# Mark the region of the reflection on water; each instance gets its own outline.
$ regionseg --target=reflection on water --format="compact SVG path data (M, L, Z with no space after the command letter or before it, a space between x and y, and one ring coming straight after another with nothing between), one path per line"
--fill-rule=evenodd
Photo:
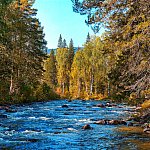
M19 106L13 106L18 111L14 113L6 113L2 110L0 110L0 115L4 114L7 115L7 118L0 118L0 149L25 150L33 150L37 149L42 150L60 150L58 149L67 150L130 150L146 150L150 148L150 143L149 145L150 138L147 134L143 134L143 132L129 132L134 130L124 126L119 126L109 125L101 125L93 124L96 120L103 119L125 119L130 113L133 108L124 105L121 107L116 106L111 108L99 108L95 106L99 103L107 103L100 101L81 101L77 100L70 102L63 100L54 100L54 101L39 103L33 103L29 105ZM91 130L81 130L82 126L86 124L90 124L93 129ZM68 108L63 108L62 105L68 104Z

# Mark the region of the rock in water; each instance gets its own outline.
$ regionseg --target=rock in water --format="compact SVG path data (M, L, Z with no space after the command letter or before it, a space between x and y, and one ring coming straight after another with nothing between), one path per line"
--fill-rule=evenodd
M135 125L131 122L130 122L126 125L131 126Z
M111 125L127 125L127 123L125 121L121 120L112 120L108 121L108 124Z
M87 130L88 129L92 129L92 127L88 124L87 124L83 126L82 129Z
M103 125L107 124L106 120L99 120L95 122L94 123L94 124L98 124Z
M145 128L143 131L143 132L148 133L150 134L150 128L148 127L149 128Z
M119 123L119 121L117 120L112 120L108 121L108 124L111 125L118 125Z
M95 106L103 108L106 106L103 104L98 104Z
M64 104L63 106L62 104L62 108L68 108L68 105Z

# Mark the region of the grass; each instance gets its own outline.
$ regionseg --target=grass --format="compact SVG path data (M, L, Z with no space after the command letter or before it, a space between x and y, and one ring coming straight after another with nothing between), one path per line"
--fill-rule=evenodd
M126 127L122 126L124 127L120 127L119 126L118 131L124 132L135 133L143 133L143 129L140 127Z

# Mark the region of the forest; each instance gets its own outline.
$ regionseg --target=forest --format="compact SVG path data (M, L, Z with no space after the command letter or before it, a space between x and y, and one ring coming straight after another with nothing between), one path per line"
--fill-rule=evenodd
M43 28L40 22L36 17L37 10L33 8L34 0L1 0L0 3L0 103L25 103L27 102L43 100L47 98L49 99L57 96L47 84L43 82L43 76L44 68L43 70L44 61L47 57L46 53L47 49L46 44L47 43L44 38Z
M84 22L91 27L96 34L99 31L101 27L105 27L105 33L101 36L88 35L82 48L79 48L75 53L74 49L73 38L68 45L68 47L65 39L63 41L61 33L58 42L57 51L51 50L50 54L47 54L46 40L44 38L43 28L40 22L36 17L37 10L33 8L34 0L1 0L0 3L0 82L0 103L23 103L35 101L45 101L45 100L65 98L70 99L98 99L109 99L121 102L128 102L135 105L139 104L150 98L150 65L150 29L150 4L148 0L96 0L86 0L82 1L76 0L72 0L73 11L82 15L87 15L87 20Z
M132 1L115 0L109 1L98 1L93 0L89 1L73 1L73 10L77 13L84 14L88 14L86 22L89 26L91 26L94 32L98 32L100 30L100 26L105 26L106 30L104 34L100 37L87 35L83 48L79 48L74 54L73 46L73 42L72 38L67 48L65 39L63 40L61 34L58 41L58 47L55 54L52 50L45 64L46 71L45 74L45 82L53 88L60 95L64 97L69 97L75 99L103 99L108 98L120 101L129 102L133 104L137 104L149 99L150 93L149 85L150 81L150 47L149 26L150 22L149 17L149 2L145 0Z
M150 0L45 0L0 0L0 149L5 150L10 150L14 149L19 150L51 149L58 150L78 150L82 149L89 150L101 149L118 150L146 150L150 149L150 47ZM69 30L69 44L64 37L68 34L58 32L58 40L57 47L53 49L48 48L49 41L45 38L48 33L44 33L45 29L37 16L38 10L34 8L37 1L40 8L42 3L46 4L44 8L44 13L46 10L46 5L57 13L61 11L54 8L62 8L57 5L62 1L62 7L66 9L71 6L71 12L79 16L83 14L86 19L83 23L93 30L93 35L85 32L85 41L81 47L76 47L74 39ZM49 16L44 18L50 22L51 34L52 38L54 39L56 30L52 27L59 25L53 21L47 19L51 14L47 12ZM79 39L82 33L81 23L77 31L73 30ZM61 31L63 30L61 18L52 16L58 21ZM106 31L103 34L99 34L102 28ZM66 7L67 3L72 5ZM68 19L75 19L75 16ZM60 12L66 17L64 12ZM70 23L71 27L74 25Z

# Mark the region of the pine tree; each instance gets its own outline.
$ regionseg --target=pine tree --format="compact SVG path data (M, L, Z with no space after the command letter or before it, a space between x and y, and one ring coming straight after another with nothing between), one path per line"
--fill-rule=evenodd
M131 0L127 1L117 0L109 0L111 1L101 0L96 1L90 0L86 0L82 1L76 0L72 0L73 4L73 10L78 13L83 14L88 14L88 18L86 22L89 25L94 25L93 29L97 33L103 24L108 29L105 35L108 39L109 43L105 42L110 46L106 46L105 52L110 55L115 54L115 62L114 69L112 66L110 71L111 79L116 86L117 91L125 93L126 95L136 91L138 98L143 91L149 91L149 80L150 76L148 72L149 62L149 53L148 53L150 45L149 44L149 31L148 27L149 23L149 18L150 14L148 10L150 5L148 0L136 0L138 1Z
M86 43L90 42L90 36L89 31L86 39Z
M58 41L58 46L56 47L61 48L63 47L63 43L61 33Z
M71 72L71 66L73 61L74 55L74 51L73 40L71 38L69 45L69 50L68 48L69 57L68 55L69 59L68 57L69 65L69 69Z
M62 48L66 48L67 47L66 40L64 39L62 44Z
M13 3L8 4L5 8L5 20L2 16L1 18L5 25L5 32L0 31L0 35L3 35L0 39L2 42L2 48L0 48L3 52L1 56L2 60L1 64L6 64L0 71L0 78L5 82L5 86L3 88L9 96L13 98L14 94L16 96L15 99L25 99L27 100L26 96L31 96L33 91L34 90L29 90L28 95L25 89L26 88L36 87L37 84L41 82L43 71L43 61L45 57L46 46L46 42L44 39L43 29L41 26L39 21L35 17L36 9L32 8L33 4L33 0L28 1L26 0L19 2L14 0ZM7 74L5 70L7 70Z

